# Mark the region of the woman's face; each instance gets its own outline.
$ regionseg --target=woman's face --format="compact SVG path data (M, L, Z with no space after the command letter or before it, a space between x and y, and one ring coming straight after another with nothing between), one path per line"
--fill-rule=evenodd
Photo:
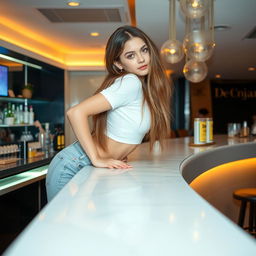
M123 51L120 57L119 61L114 63L119 69L122 69L129 73L131 73L135 74L139 76L144 76L148 75L150 62L150 58L148 46L146 44L141 38L137 37L133 37L130 39L125 43Z

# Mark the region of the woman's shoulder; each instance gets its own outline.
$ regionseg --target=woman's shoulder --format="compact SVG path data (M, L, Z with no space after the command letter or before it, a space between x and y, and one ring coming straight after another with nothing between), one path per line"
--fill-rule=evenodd
M141 82L141 81L138 76L132 73L127 73L129 74L126 74L120 78L127 79L134 79L140 82Z
M138 76L132 73L127 73L129 74L126 74L118 78L117 78L115 82L118 82L116 83L123 85L121 84L131 83L141 87L142 85L142 83Z
M138 76L132 73L128 73L115 79L114 83L110 86L108 90L112 90L117 91L115 90L122 91L129 93L129 92L133 93L136 91L140 91L142 88L142 83Z

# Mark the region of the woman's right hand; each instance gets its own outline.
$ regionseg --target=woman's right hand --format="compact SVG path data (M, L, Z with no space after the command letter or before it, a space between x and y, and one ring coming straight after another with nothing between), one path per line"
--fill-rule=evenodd
M123 161L109 158L105 159L103 158L99 158L93 161L92 162L93 166L96 167L101 168L118 169L128 169L133 167L127 163Z

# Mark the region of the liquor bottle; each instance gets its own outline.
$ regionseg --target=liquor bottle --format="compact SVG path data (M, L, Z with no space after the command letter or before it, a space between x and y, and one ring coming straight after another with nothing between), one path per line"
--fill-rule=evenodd
M55 131L53 141L54 150L56 151L60 150L59 147L60 140L59 133L59 128L57 127L55 127Z
M23 106L21 103L19 106L19 123L22 124L24 123L24 115Z
M4 111L0 109L0 124L3 124L4 122Z
M7 117L13 117L14 119L14 115L12 109L11 103L8 103L7 112Z
M65 146L65 139L64 132L62 129L60 134L61 138L61 148L62 150Z
M3 123L5 123L6 122L6 118L8 113L7 107L6 106L3 110Z
M50 133L49 127L49 123L45 123L45 151L49 152L51 143L50 136L51 136Z
M14 115L12 111L12 108L11 103L8 103L7 108L7 113L5 115L5 124L8 125L13 125L14 123Z
M255 119L251 127L251 134L254 136L256 136L256 121Z
M29 123L29 114L28 109L27 102L25 99L24 110L23 115L24 119L24 123L27 124Z
M64 148L65 146L65 140L64 133L60 124L57 124L55 128L55 132L53 142L55 152L56 151L58 151Z
M240 132L240 137L248 137L250 132L249 129L248 124L247 126L247 121L245 121L244 120L243 125Z
M12 112L14 119L14 123L16 123L16 114L15 107L16 109L15 104L12 104L11 109L12 107Z
M20 115L20 109L18 105L15 107L14 114L15 112L14 116L15 114L15 124L21 124Z
M29 110L29 119L28 117L29 121L29 124L33 124L34 122L34 114L32 105L30 105Z

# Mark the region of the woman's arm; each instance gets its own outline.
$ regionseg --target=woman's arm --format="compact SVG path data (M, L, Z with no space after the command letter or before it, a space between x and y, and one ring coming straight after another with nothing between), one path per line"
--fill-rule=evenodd
M91 134L88 121L89 116L90 116L110 110L111 106L104 96L99 93L85 100L79 104L71 108L67 112L67 116L70 122L74 132L81 145L95 167L120 168L130 168L131 166L124 162L119 160L111 159L101 159L99 155Z

